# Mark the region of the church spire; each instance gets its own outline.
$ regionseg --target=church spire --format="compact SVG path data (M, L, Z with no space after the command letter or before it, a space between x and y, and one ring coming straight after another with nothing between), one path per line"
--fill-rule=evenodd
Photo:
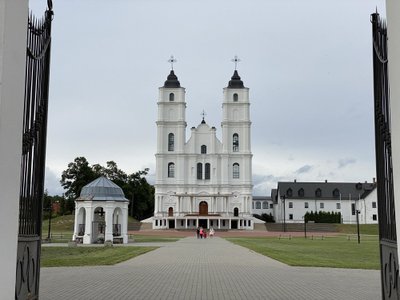
M168 61L171 65L171 69L170 73L167 78L167 79L164 84L164 87L169 88L179 88L180 86L180 82L179 82L177 77L174 72L173 68L173 64L178 61L173 57L175 56L171 55L170 59Z
M235 68L233 76L232 75L231 79L228 84L228 88L244 88L243 82L240 77L237 71L237 66L240 61L241 61L236 54L233 59L231 61L235 63Z

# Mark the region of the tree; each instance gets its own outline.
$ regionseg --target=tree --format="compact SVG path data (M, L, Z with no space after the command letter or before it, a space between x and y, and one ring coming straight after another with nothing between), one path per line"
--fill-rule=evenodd
M82 187L89 183L98 177L99 175L90 167L88 162L85 157L77 157L74 161L68 164L68 168L62 172L61 180L60 182L64 189L66 189L65 195L67 199L73 199L77 198L80 194Z

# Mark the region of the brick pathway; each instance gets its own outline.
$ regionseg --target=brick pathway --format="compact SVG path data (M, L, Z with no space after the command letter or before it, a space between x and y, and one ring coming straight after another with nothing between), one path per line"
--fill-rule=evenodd
M74 299L185 299L285 299L364 299L380 299L380 271L322 268L312 268L290 267L242 247L235 245L220 238L200 240L190 236L177 242L168 244L156 250L114 266L53 268L41 268L40 300L55 299L59 300Z

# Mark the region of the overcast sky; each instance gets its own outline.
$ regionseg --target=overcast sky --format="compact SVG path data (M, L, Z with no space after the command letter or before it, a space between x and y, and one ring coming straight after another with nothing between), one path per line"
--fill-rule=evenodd
M237 54L242 61L237 68L245 86L250 88L254 195L268 195L277 182L286 180L309 181L371 181L375 176L371 30L370 15L377 8L385 16L384 0L201 0L53 0L54 11L46 173L46 187L51 195L63 193L59 181L62 172L76 156L85 156L91 164L114 160L127 174L150 167L149 181L154 182L156 141L156 127L158 87L162 86L171 68L167 61L172 53L178 61L173 68L186 92L188 140L191 127L200 124L202 109L207 112L206 120L209 125L217 127L217 135L221 138L222 89L226 87L234 69L231 59ZM30 0L30 6L36 15L41 15L47 0Z

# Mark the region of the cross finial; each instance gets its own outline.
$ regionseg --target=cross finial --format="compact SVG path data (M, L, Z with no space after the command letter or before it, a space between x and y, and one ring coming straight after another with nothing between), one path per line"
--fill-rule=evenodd
M236 54L233 59L231 61L235 63L235 70L237 70L237 66L240 61L241 61Z
M206 114L204 110L204 108L201 114L202 116L202 121L206 120L205 119Z
M171 55L170 60L169 58L168 62L171 63L171 70L173 70L173 64L178 61L173 57L175 56Z

